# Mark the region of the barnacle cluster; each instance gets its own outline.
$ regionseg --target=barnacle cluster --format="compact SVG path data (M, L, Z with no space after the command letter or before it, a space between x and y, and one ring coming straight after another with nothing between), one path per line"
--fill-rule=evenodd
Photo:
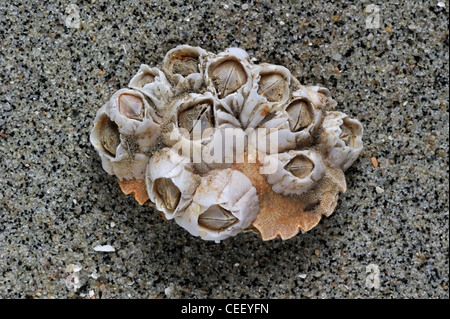
M98 110L90 139L100 156L103 168L107 173L117 176L121 188L127 194L133 193L139 204L153 206L167 220L172 219L191 234L206 240L219 241L244 231L254 231L266 240L278 237L285 239L295 236L301 230L306 232L319 222L322 215L329 216L336 207L339 192L347 190L344 173L358 157L363 147L362 140L363 129L360 122L334 110L337 104L326 87L302 85L285 67L266 63L254 64L243 49L231 48L217 55L199 48L181 44L167 53L160 68L143 65L129 83L128 88L118 90L105 105Z

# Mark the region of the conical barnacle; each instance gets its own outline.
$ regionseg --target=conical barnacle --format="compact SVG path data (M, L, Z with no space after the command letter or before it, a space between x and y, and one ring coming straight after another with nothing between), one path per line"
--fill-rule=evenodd
M289 89L291 77L291 73L285 67L264 63L258 66L257 71L260 78L258 83L258 87L257 91L260 95L265 97L268 102L280 103L281 104L285 103L288 99L290 95L290 89Z
M291 100L285 104L284 110L287 114L289 127L296 140L297 144L301 145L310 141L314 134L319 128L323 118L323 113L322 108L326 104L319 104L319 98L313 94L307 94L307 90L303 88L293 92Z
M246 52L238 48L231 48L216 54L185 44L169 50L160 68L142 64L126 89L118 90L105 105L98 110L90 139L100 156L104 170L118 177L120 186L124 193L133 195L139 203L148 207L152 205L167 219L172 219L190 233L203 239L219 241L247 230L254 230L264 241L279 237L286 239L295 236L300 230L307 231L314 227L322 217L331 215L337 205L339 193L346 190L345 172L361 153L363 128L360 122L334 110L337 105L328 89L317 85L302 85L286 67L266 63L254 64Z
M203 70L202 63L208 52L199 47L194 47L186 45L182 45L168 51L163 61L163 69L169 79L173 83L177 93L184 92L189 90L196 91L204 84Z
M160 135L160 124L162 120L150 106L143 95L139 91L128 89L122 89L114 93L106 107L105 112L112 121L117 124L120 134L124 136L133 136L137 146L141 148L144 151L153 146Z
M323 94L300 85L299 89L291 93L288 101L281 105L274 103L269 107L270 104L260 104L267 106L269 111L264 111L267 113L259 113L252 112L252 121L258 123L258 128L264 128L270 145L278 145L278 152L281 152L298 147L302 147L311 141L321 124L323 119L323 111L322 109L331 98L327 98L323 97L326 92L324 88ZM247 103L243 109L247 108Z
M100 141L101 145L105 150L106 153L112 157L115 157L117 149L120 143L120 136L119 129L116 123L112 121L107 117L101 122L100 135Z
M98 110L90 137L91 142L99 153L102 163L103 169L112 175L116 175L120 180L125 179L143 179L145 170L149 157L145 154L145 150L153 143L154 143L159 135L159 125L146 117L147 113L143 111L144 117L142 120L131 119L122 114L121 111L129 115L128 104L125 107L122 102L122 111L118 110L123 98L122 94L130 94L127 90L118 92L111 100ZM128 99L127 95L124 99Z
M294 194L299 195L307 191L318 181L323 177L326 169L320 154L314 151L309 150L303 151L292 150L284 153L269 155L264 158L264 162L265 168L263 173L267 175L267 182L272 185L272 189L276 192L286 195Z
M186 209L184 213L174 217L177 223L195 236L200 236L202 239L219 241L231 236L234 236L241 232L253 222L257 215L259 209L258 198L256 191L249 179L239 171L230 169L219 169L212 170L203 176L199 185L192 199L192 203Z
M192 140L201 139L205 134L206 130L214 128L215 124L215 120L213 104L210 100L206 100L200 102L196 104L191 105L185 109L181 110L178 114L177 121L178 127L183 128L189 133L189 138ZM197 137L195 132L198 132Z
M145 180L149 197L155 204L157 209L163 213L166 219L172 219L183 211L190 202L195 191L200 181L200 177L193 172L193 165L171 148L164 148L153 155L148 164L145 177Z
M222 103L222 105L228 112L236 117L240 112L244 102L252 86L252 72L250 68L250 61L244 50L236 48L231 48L217 55L212 55L207 58L205 74L205 79L208 90L214 94Z
M261 126L261 123L268 120L275 113L280 110L282 105L286 103L291 95L290 90L291 73L285 67L263 63L254 67L253 75L256 79L239 115L239 118L244 128L255 128Z
M243 66L239 60L234 58L230 58L220 62L210 67L210 71L209 75L220 98L224 98L230 94L235 92L244 85L247 81L248 77Z
M128 85L129 87L142 93L155 108L158 114L163 114L166 105L174 96L174 90L168 81L164 73L159 69L155 67L151 68L148 65L142 64L137 73L130 81Z
M314 114L310 102L304 99L297 99L289 104L286 108L286 112L288 113L289 117L289 124L291 131L295 132L300 131L308 127L313 122Z
M328 89L320 86L305 86L301 85L301 87L298 91L300 96L303 96L308 98L316 108L321 109L325 107L331 110L337 105L337 102L332 98L331 93Z
M155 82L155 78L159 76L161 71L159 69L155 68L150 68L148 65L142 64L139 69L137 73L130 81L128 86L133 89L140 90L144 88L147 85Z
M327 146L328 152L327 160L332 166L340 168L345 172L353 163L358 157L362 150L363 146L362 140L363 128L360 122L354 119L350 119L346 114L339 112L329 112L324 119L323 127L323 131L320 137L320 143L321 143Z
M177 100L170 111L167 111L166 116L169 119L165 126L162 138L165 144L173 147L180 151L186 156L193 160L193 156L201 155L202 147L210 141L216 127L216 116L215 111L218 101L209 91L204 94L192 94L186 95L183 99Z
M136 120L142 122L144 118L145 112L144 104L142 99L134 94L124 93L119 98L119 104L118 109L121 114L127 118Z

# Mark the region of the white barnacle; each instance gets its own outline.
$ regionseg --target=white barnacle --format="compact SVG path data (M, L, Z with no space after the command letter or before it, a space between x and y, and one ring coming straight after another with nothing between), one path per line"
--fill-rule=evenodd
M310 102L304 99L297 99L292 102L286 107L286 111L289 116L289 124L291 131L295 132L300 131L308 127L312 124L314 117L313 107L311 106Z
M230 58L224 60L210 68L210 76L219 97L224 98L230 94L235 92L240 88L246 83L248 78L243 65L238 59Z
M313 136L318 130L322 122L323 116L322 106L317 104L318 102L309 95L305 93L306 89L304 87L292 93L292 97L288 104L287 102L284 107L284 112L287 113L289 128L292 133L295 137L297 144L301 145L311 140Z
M321 109L326 107L329 109L333 109L338 103L332 98L331 93L328 89L317 85L313 86L307 86L301 85L298 95L308 98L316 108Z
M199 47L194 47L187 45L180 45L168 51L163 61L163 70L172 83L173 81L175 93L194 91L197 91L204 84L203 67L204 60L208 53L203 49Z
M212 170L203 176L190 204L183 213L175 217L176 222L194 236L200 236L202 239L219 241L231 236L235 236L249 226L256 217L259 209L259 203L256 191L248 177L239 171L227 168L229 169L218 169Z
M290 89L291 74L289 70L281 66L264 63L259 65L254 66L254 72L252 73L254 77L253 85L248 97L245 102L241 111L238 117L244 128L254 128L262 126L266 122L277 112L281 109L282 105L287 102L291 94Z
M160 116L157 115L154 109L150 107L143 95L143 94L138 91L129 89L121 89L114 93L106 107L105 112L111 120L117 124L120 134L127 136L134 136L138 145L145 150L153 146L160 135L160 124L162 120Z
M320 136L320 143L325 145L327 153L328 153L326 159L331 165L346 171L358 157L362 150L363 146L362 138L363 128L361 124L358 120L349 118L347 115L341 112L330 112L324 117L323 130Z
M171 119L166 124L166 128L162 135L162 139L166 145L170 146L179 151L186 157L191 159L195 163L201 163L201 155L203 147L210 142L215 131L216 125L216 105L219 101L209 92L202 94L197 94L193 93L186 96L182 99L176 101L171 110L171 114L166 114L166 117Z
M155 108L158 114L163 115L167 104L170 102L174 95L174 88L169 83L164 73L159 69L155 67L151 68L148 65L142 64L137 73L130 81L128 85L129 87L142 93Z
M224 108L231 114L237 117L251 88L253 79L250 61L247 54L243 50L236 48L229 48L224 52L214 55L208 56L206 64L205 76L205 80L208 90L214 94L221 102Z
M110 174L115 175L120 179L139 179L143 178L149 157L145 154L147 150L155 144L160 134L159 124L156 122L160 119L153 113L141 94L133 90L123 89L116 92L108 102L103 107L98 110L94 123L94 127L91 133L90 140L100 155L103 168Z
M185 158L181 156L171 148L164 148L153 155L148 164L145 177L147 192L151 200L155 203L156 207L159 211L163 212L166 219L171 219L182 213L191 200L194 193L200 181L200 177L193 172L193 165Z
M323 177L326 169L325 165L319 153L310 150L302 151L292 150L284 153L269 155L264 158L265 162L265 165L275 166L276 170L267 175L267 181L271 184L274 191L285 195L299 195L306 192L317 182Z
M199 103L190 105L185 109L181 110L177 115L177 119L178 127L185 129L189 134L189 139L196 139L204 137L206 129L214 128L215 124L214 107L212 101L208 100L204 101L200 101ZM199 132L198 137L193 133Z
M290 90L289 88L290 84L291 74L287 68L281 66L264 63L258 66L258 73L259 79L257 92L266 98L268 102L274 102L282 104L286 102L290 95Z

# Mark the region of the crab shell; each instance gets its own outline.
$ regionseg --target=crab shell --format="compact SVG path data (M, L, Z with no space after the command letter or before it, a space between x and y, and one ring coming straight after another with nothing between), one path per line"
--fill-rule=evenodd
M145 205L143 204L149 203L149 197L147 192L145 180L143 179L138 179L122 180L122 181L118 179L118 183L121 189L126 195L133 194L135 199L140 205Z
M338 169L327 167L323 177L308 191L298 196L286 196L274 191L272 185L268 182L266 177L262 172L264 168L264 159L265 155L260 152L251 152L249 151L244 154L245 159L233 164L231 168L240 171L248 177L253 185L256 189L259 201L259 211L256 218L252 223L251 228L264 240L272 240L279 237L284 240L294 237L300 231L307 232L317 225L323 216L330 216L333 212L337 204L339 192L346 192L346 184L345 177L342 171Z
M334 110L337 105L329 90L318 85L302 85L286 67L267 63L255 64L243 49L231 48L217 54L190 45L181 45L168 51L160 68L142 64L126 89L118 90L105 105L98 110L90 139L100 156L104 170L118 177L120 188L127 194L132 194L141 205L153 205L165 219L172 219L191 234L206 240L220 241L248 230L256 232L264 240L292 238L300 231L308 231L316 225L322 217L331 215L337 204L339 192L346 192L345 172L358 157L362 149L363 128L360 122Z

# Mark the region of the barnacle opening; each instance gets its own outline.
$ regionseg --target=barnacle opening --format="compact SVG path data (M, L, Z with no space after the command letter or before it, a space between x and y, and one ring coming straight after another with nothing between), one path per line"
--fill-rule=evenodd
M188 131L191 140L198 138L205 138L204 134L206 129L213 128L215 124L213 105L207 101L192 106L182 111L178 115L178 126Z
M179 74L186 78L189 74L200 73L199 63L200 65L200 55L194 50L188 50L184 49L182 50L173 52L169 57L169 63L167 67L168 71L173 74Z
M303 179L307 177L313 171L315 166L313 162L307 157L303 155L297 155L284 166L285 169L290 172L295 176L300 179Z
M289 104L286 110L289 116L289 125L292 132L300 131L308 127L314 120L314 116L313 107L310 102L304 99L300 99L294 101Z
M141 65L141 66L137 74L130 80L129 87L135 89L141 89L146 85L154 82L156 77L158 74L158 70L152 69L146 65Z
M318 87L317 90L316 98L317 100L313 102L315 106L319 109L321 109L326 106L329 108L333 108L335 107L337 103L336 101L332 99L331 94L329 90L323 87Z
M142 99L138 96L131 94L125 93L119 96L119 106L118 108L120 113L124 116L133 120L142 121L144 117L144 103Z
M247 81L247 74L244 67L241 62L236 59L231 59L231 58L219 63L215 66L209 71L209 75L212 80L218 94L221 99L235 92L244 85Z
M157 195L155 198L159 207L163 207L168 210L172 211L176 209L179 203L181 197L181 193L179 189L173 182L170 178L159 178L155 180L154 185L155 194Z
M344 141L345 145L350 147L352 148L356 148L355 141L356 141L356 137L360 134L360 126L347 118L343 118L343 123L340 127L341 129L341 133L339 137L342 141Z
M198 221L199 226L206 229L214 231L221 231L226 229L236 224L239 220L230 212L219 205L214 205L209 207L206 211L199 216Z
M156 77L152 74L150 73L145 73L139 80L138 84L141 88L142 87L147 84L154 82L155 78Z
M189 75L189 74L198 73L199 71L198 62L199 64L198 57L186 56L185 56L178 60L174 61L173 65L172 70L173 73L180 74L185 77Z
M270 72L262 74L259 83L258 94L259 94L267 98L268 101L273 102L279 102L284 100L289 94L289 84L283 75L277 72Z
M101 144L104 149L109 156L115 157L117 148L120 143L120 135L118 125L107 117L103 121L101 128L100 139Z

